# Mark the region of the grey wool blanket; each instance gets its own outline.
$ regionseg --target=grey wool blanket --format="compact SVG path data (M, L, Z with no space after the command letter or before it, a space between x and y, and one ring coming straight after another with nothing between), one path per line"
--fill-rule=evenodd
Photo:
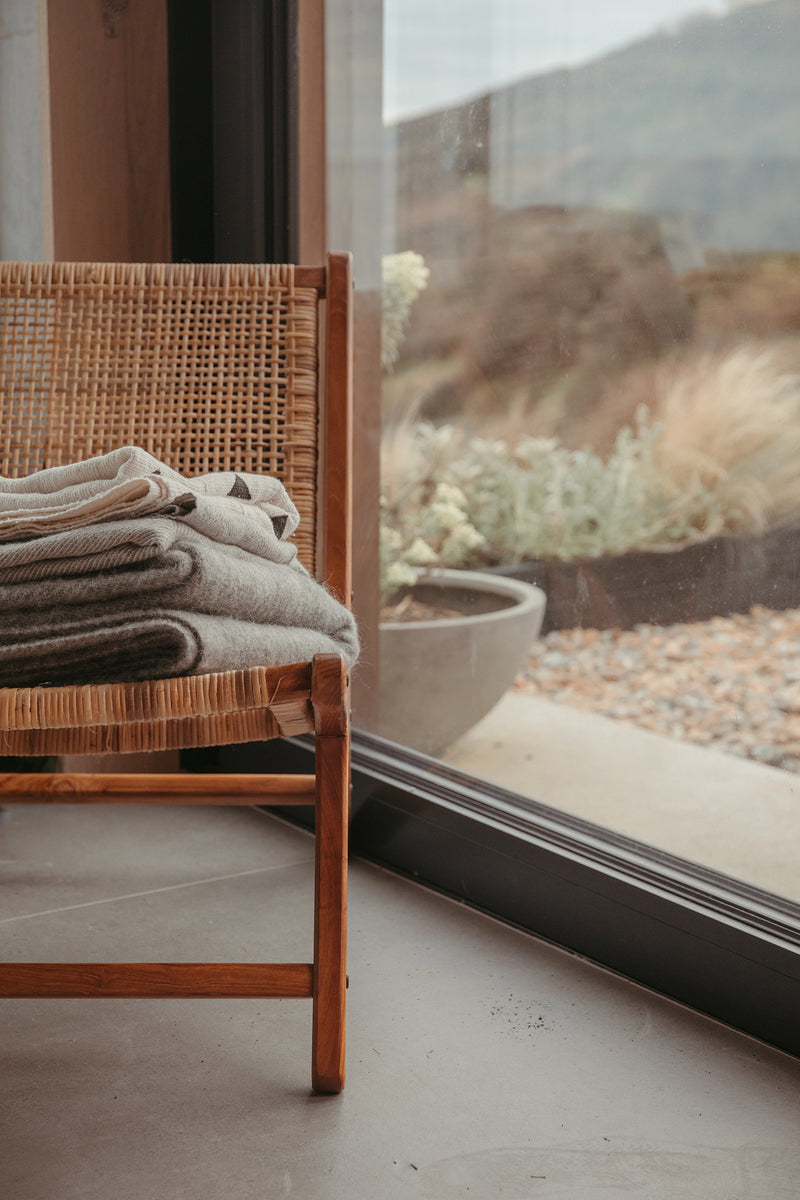
M206 477L210 490L198 494L208 500L201 530L188 520L204 506L168 515L129 515L130 507L95 522L73 523L77 511L72 508L65 528L20 540L0 540L0 686L126 681L306 661L319 651L343 653L351 666L358 655L358 637L353 616L297 563L293 546L284 543L285 528L275 529L273 508L291 520L291 502L273 479L236 475L253 495L261 491L261 501L236 498L236 506L223 503L231 477ZM253 518L247 509L258 503L262 517ZM197 480L181 481L190 495ZM260 554L248 547L259 544Z

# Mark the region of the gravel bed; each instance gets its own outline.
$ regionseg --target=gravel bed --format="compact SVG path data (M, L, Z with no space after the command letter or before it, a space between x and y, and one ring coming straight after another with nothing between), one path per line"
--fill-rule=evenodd
M775 612L759 605L746 614L670 626L640 625L630 631L582 629L553 631L537 643L516 683L517 689L554 701L608 716L663 735L709 747L794 772L800 772L800 610Z

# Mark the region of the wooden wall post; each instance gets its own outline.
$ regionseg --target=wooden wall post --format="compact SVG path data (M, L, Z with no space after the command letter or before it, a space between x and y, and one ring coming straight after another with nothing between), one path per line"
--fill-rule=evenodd
M94 0L48 0L46 22L53 219L53 257L62 261L170 261L169 114L167 39L167 0L133 0L127 5Z

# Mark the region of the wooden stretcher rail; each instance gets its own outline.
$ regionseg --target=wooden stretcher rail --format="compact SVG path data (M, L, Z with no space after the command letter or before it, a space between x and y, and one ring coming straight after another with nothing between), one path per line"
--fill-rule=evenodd
M315 801L315 776L310 774L263 775L259 774L157 774L9 773L0 775L0 800L4 803L165 804L188 805L310 805Z
M216 963L67 963L1 964L0 969L0 997L7 998L217 998L310 998L313 994L313 965L304 963L258 964Z

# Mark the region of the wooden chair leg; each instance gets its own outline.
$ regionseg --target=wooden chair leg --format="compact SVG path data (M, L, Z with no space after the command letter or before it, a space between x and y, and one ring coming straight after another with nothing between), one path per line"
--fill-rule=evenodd
M316 769L316 839L312 1086L316 1092L337 1093L344 1088L345 1054L347 879L347 853L350 789L350 752L345 703L346 685L343 674L344 664L332 656L317 656L311 694L317 696Z
M316 808L316 852L312 1083L314 1091L339 1093L344 1085L345 1055L347 866L347 844L349 805L349 752L346 738L318 738L318 792Z

